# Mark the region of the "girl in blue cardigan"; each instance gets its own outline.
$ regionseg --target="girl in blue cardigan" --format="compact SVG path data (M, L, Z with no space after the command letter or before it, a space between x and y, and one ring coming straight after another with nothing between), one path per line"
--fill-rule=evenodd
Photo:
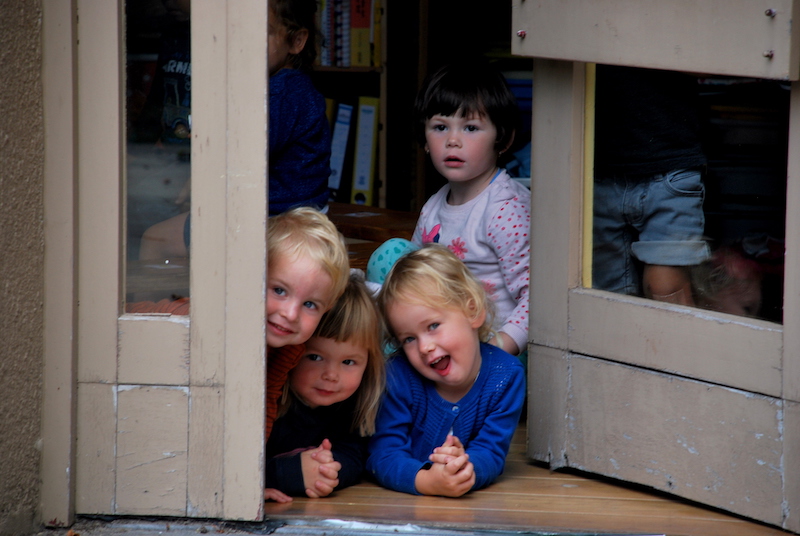
M518 424L525 396L525 377L521 362L504 351L483 341L491 339L491 304L483 288L462 261L445 247L431 244L400 258L389 273L378 297L378 304L401 351L387 363L387 389L378 414L375 433L370 441L367 470L385 487L406 493L457 497L490 484L502 473L512 437Z

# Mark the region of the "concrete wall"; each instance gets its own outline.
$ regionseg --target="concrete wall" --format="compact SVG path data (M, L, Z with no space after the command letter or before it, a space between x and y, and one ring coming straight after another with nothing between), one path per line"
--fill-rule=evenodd
M40 522L36 513L40 496L39 473L40 456L39 447L42 390L43 326L43 133L41 68L41 0L0 0L0 112L0 536L28 533Z

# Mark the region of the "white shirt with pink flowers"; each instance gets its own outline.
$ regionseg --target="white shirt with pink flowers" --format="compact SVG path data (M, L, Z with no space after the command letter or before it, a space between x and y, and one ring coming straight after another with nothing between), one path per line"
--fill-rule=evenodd
M449 184L443 187L427 201L421 211L412 240L419 245L435 242L446 246L465 262L473 273L483 284L496 309L493 329L509 335L523 352L527 345L529 312L530 220L530 191L511 177L502 169L489 186L475 198L462 205L449 205L447 201L450 190Z

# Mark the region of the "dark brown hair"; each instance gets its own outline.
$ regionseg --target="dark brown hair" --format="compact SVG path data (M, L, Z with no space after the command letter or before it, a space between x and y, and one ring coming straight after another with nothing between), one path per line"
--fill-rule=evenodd
M416 98L415 108L417 123L417 136L421 143L425 145L425 122L435 115L466 117L475 114L484 117L488 117L497 130L495 149L501 151L506 150L512 141L520 118L520 114L517 102L504 77L495 67L483 60L476 59L471 61L460 61L443 66L427 78Z
M289 43L293 43L296 33L305 28L308 32L308 38L302 51L298 54L292 56L290 60L294 69L311 69L317 55L317 33L316 22L317 0L269 0L269 6L279 21L286 29L287 33L286 37Z

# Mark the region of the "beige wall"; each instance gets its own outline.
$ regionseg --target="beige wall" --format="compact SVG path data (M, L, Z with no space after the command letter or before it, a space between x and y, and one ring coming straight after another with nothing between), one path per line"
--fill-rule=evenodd
M39 501L39 449L43 344L42 340L43 318L43 132L41 70L41 15L40 0L0 0L0 152L0 536L29 532L38 521L36 512Z

